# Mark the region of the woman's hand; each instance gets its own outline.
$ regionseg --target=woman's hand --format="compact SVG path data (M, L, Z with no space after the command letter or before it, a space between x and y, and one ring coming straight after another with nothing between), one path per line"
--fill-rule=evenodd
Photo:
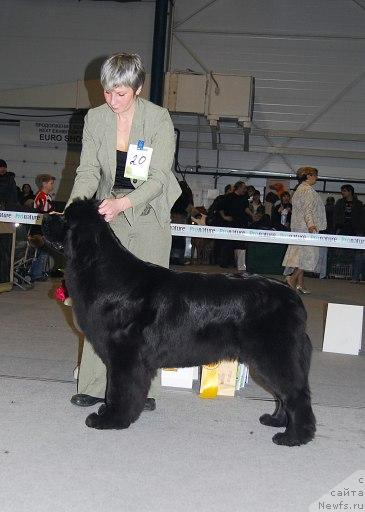
M121 198L117 198L105 199L103 200L99 207L99 213L104 216L105 220L108 222L112 221L118 214L132 207L132 204L130 200L127 196Z
M309 233L317 233L317 229L316 226L312 226L308 227L308 229Z

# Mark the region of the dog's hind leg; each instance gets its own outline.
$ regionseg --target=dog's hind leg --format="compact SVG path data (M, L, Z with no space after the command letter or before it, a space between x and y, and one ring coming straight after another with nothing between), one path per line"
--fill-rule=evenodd
M294 352L296 359L293 363L293 379L288 393L284 389L285 398L284 405L288 420L287 428L284 432L275 434L272 441L277 444L290 446L306 444L314 438L316 427L316 420L312 408L310 390L308 379L310 367L312 348L311 342L307 334L304 333L298 336L296 347L297 345L298 349Z
M129 359L128 363L121 366L113 361L113 365L108 369L107 374L106 406L102 410L100 414L93 413L86 418L86 425L92 428L101 429L121 429L128 428L130 424L137 420L143 410L151 382L152 374L140 363L133 362Z
M287 429L283 432L278 433L273 436L273 442L280 445L295 446L306 444L314 438L315 430L315 418L312 410L311 403L309 386L305 385L302 389L293 391L285 400L285 409L288 419Z
M261 416L260 422L266 425L281 427L286 427L286 431L276 434L273 438L273 443L291 446L304 444L313 439L315 431L315 418L312 410L308 380L311 352L311 344L306 334L298 337L294 336L285 342L274 344L275 349L255 359L254 366L255 373L266 389L270 391L278 401L274 414Z
M278 427L285 427L287 424L287 416L283 404L282 400L278 397L276 397L276 406L275 410L273 414L263 414L259 419L260 423L267 426Z

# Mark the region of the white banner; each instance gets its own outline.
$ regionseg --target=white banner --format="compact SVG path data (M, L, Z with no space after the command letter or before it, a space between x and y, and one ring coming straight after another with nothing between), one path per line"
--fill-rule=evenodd
M254 230L250 229L204 226L176 224L171 224L172 235L215 239L227 239L243 241L248 241L272 243L330 247L360 249L365 249L365 237L350 236L326 234L317 234L294 232L288 232L269 230Z
M365 237L325 234L317 234L293 232L288 232L268 230L257 230L237 228L233 228L179 224L171 224L171 232L173 236L193 237L215 239L228 239L233 240L285 244L316 246L358 249L365 249ZM10 211L0 211L0 222L5 222L31 224L42 224L42 214Z
M38 224L38 225L42 224L42 218L43 218L42 214L27 212L5 211L0 211L0 222L6 222L24 224Z
M81 145L82 139L83 124L80 122L75 122L51 120L48 119L44 121L40 120L36 121L20 121L20 139L22 144L35 145L48 145L55 146L71 144Z

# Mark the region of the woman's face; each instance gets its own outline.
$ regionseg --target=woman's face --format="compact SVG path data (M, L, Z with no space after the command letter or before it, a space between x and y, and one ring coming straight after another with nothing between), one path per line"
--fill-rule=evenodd
M25 194L29 194L30 192L30 186L26 184L23 187L23 193Z
M136 97L141 91L141 86L135 93L131 87L124 86L120 86L115 88L111 90L104 90L104 95L106 102L113 112L117 114L122 114L128 112L134 104Z
M282 205L283 204L289 204L290 202L290 195L288 194L283 194L281 198Z
M307 183L311 185L311 186L315 184L317 180L318 177L317 174L308 174L307 177Z

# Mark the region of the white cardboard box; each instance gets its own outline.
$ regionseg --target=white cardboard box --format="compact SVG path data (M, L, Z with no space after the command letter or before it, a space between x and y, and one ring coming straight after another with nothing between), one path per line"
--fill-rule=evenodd
M358 355L361 348L363 321L363 306L328 303L328 307L323 346L323 351L344 354Z
M183 388L192 389L193 380L196 378L198 367L192 367L190 368L181 368L161 369L161 384L162 386Z

